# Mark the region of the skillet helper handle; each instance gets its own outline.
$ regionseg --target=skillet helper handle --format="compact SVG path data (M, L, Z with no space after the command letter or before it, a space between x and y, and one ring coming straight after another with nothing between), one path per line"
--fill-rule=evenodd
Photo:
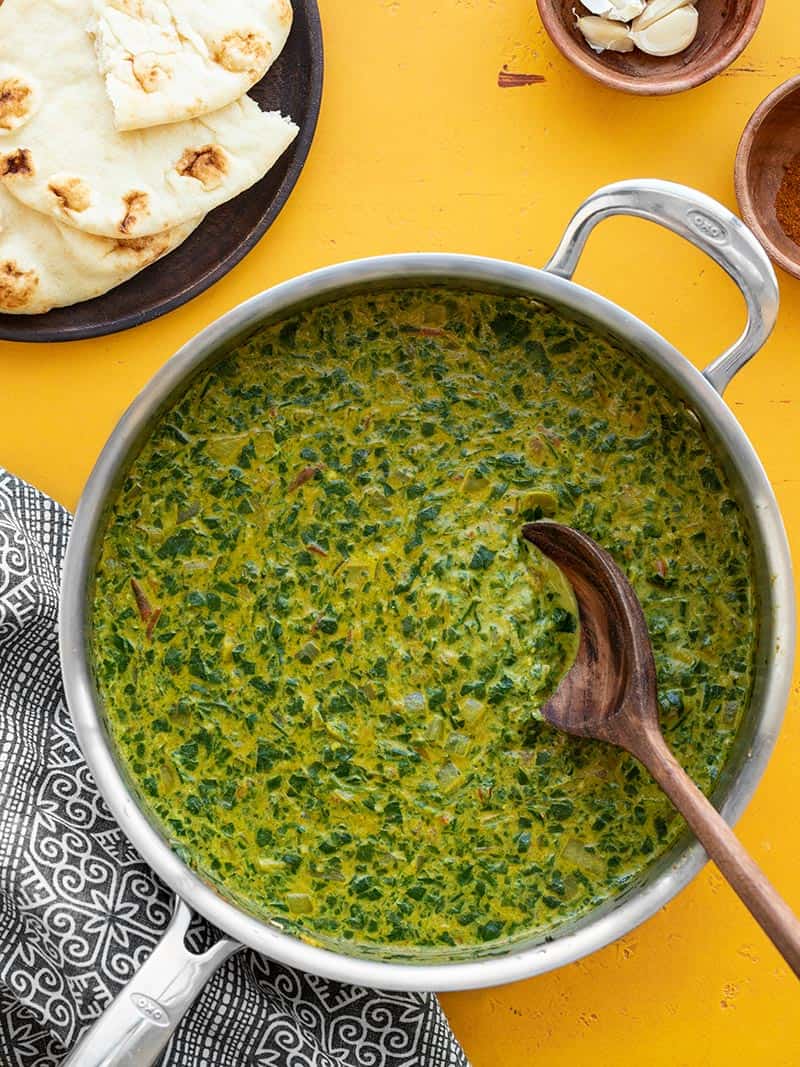
M776 275L767 254L748 227L723 205L704 194L683 185L654 179L636 179L608 185L589 197L573 216L558 248L544 269L563 278L572 278L588 237L599 221L618 215L628 215L654 222L685 238L715 260L737 284L745 299L748 315L745 330L735 344L705 368L703 374L716 391L721 394L735 375L762 347L771 333L777 317L779 293Z
M164 1050L181 1020L216 970L241 946L237 942L224 938L202 955L193 954L185 946L184 937L192 919L192 912L183 901L178 901L174 915L163 937L146 962L95 1023L64 1062L63 1067L150 1067Z
M682 768L660 734L654 736L646 733L639 744L631 746L633 753L647 768L683 816L708 855L774 944L796 976L800 979L800 920L779 894L746 850L725 820Z

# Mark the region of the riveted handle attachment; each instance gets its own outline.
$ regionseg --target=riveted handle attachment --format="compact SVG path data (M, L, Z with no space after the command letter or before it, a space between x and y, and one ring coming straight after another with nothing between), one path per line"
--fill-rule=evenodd
M572 278L589 235L598 222L616 215L634 216L654 222L687 239L717 262L735 282L744 296L748 313L746 328L737 342L704 369L703 374L720 395L738 371L763 347L776 322L779 300L778 285L774 270L765 252L753 234L738 217L712 198L683 185L652 179L640 179L611 184L599 190L585 201L572 218L561 242L545 269L564 278Z
M241 946L235 941L223 938L205 953L196 956L186 948L184 939L193 916L188 906L179 899L173 917L163 937L146 962L95 1023L64 1062L63 1067L150 1067L167 1045L179 1023L216 970Z

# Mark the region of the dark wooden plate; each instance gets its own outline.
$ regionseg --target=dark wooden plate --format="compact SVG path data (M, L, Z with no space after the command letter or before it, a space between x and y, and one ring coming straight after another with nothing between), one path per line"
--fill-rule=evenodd
M95 299L38 316L0 315L0 339L35 342L59 342L106 335L148 322L192 300L231 270L257 243L280 212L297 181L308 154L319 116L323 76L323 49L320 19L316 0L293 0L294 24L283 52L265 77L250 93L264 110L281 110L301 127L296 140L260 183L211 213L183 245L124 284Z

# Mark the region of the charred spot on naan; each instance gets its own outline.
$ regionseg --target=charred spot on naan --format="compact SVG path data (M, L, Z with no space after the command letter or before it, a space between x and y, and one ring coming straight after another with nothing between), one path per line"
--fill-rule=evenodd
M269 63L272 53L272 48L269 40L261 34L251 31L236 31L226 35L213 50L214 61L228 71L234 73L246 73L254 77L260 75Z
M48 189L58 201L58 205L61 211L81 213L89 208L91 204L91 191L89 185L82 179L76 176L54 177L48 184Z
M13 152L0 157L0 177L18 177L22 178L33 177L35 173L31 152L27 149L19 149Z
M133 257L140 265L145 266L157 260L169 250L172 244L169 231L139 238L127 239L116 239L111 252L124 257Z
M0 81L0 130L9 131L19 128L31 117L35 102L35 95L32 88L20 78L12 76Z
M122 197L126 212L118 226L120 233L127 234L134 229L141 215L149 214L149 197L146 192L133 190Z
M147 17L142 0L111 0L110 6L115 9L134 18L143 20Z
M163 58L157 56L154 52L134 55L130 60L132 75L144 93L154 93L167 81L172 77L172 71L166 66Z
M228 158L224 150L218 145L209 144L198 148L192 148L186 149L176 167L177 173L181 176L193 178L200 181L206 191L212 191L220 186L229 169Z
M24 270L13 260L0 261L0 311L18 311L31 304L39 284L38 274L33 270Z

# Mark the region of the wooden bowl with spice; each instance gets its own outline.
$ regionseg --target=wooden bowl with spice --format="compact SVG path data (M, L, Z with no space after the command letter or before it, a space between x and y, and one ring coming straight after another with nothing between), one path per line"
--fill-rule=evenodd
M737 197L742 215L776 264L795 277L800 278L800 76L796 76L774 90L757 109L744 130L737 153L735 168L735 184Z
M536 0L544 27L560 52L586 74L614 89L641 95L667 95L690 89L710 80L730 65L749 43L762 17L767 0L668 0Z

